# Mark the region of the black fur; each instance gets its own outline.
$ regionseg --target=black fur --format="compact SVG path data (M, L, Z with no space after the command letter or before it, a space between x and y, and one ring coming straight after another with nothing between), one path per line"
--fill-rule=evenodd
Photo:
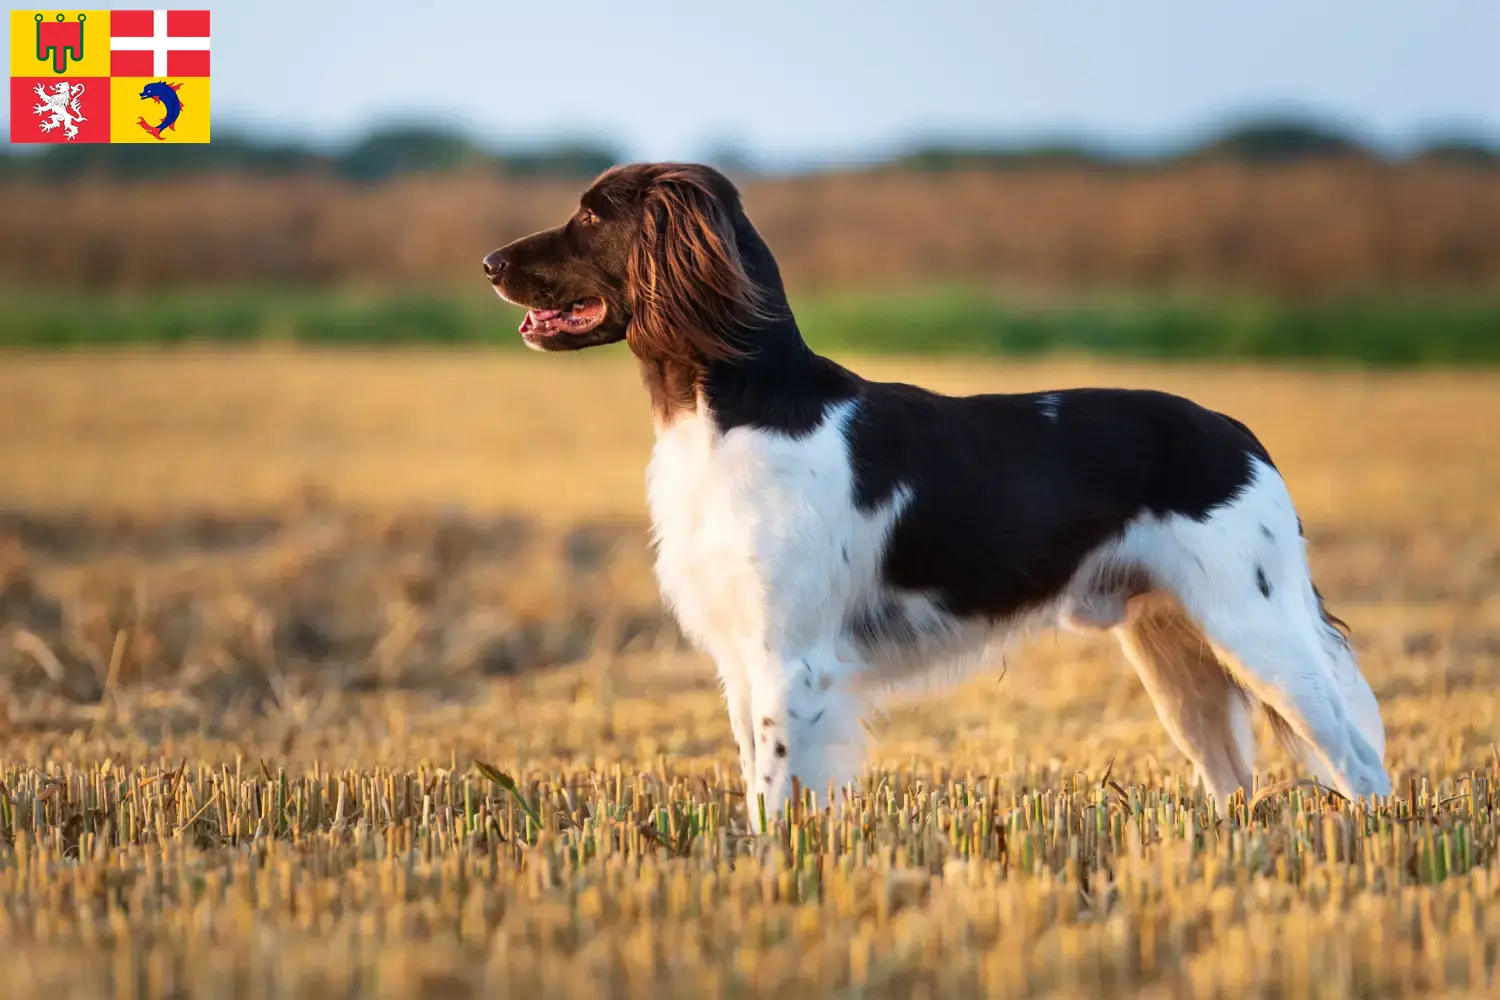
M1200 519L1237 497L1248 482L1251 456L1265 457L1264 448L1237 423L1181 398L1157 392L1110 389L1079 389L1046 394L1057 401L1055 420L1043 414L1038 394L949 398L911 386L864 383L849 435L857 482L856 503L867 512L888 501L899 486L911 492L891 539L885 567L886 582L896 588L940 595L948 611L961 616L1007 617L1047 601L1065 586L1085 556L1142 513L1179 514Z

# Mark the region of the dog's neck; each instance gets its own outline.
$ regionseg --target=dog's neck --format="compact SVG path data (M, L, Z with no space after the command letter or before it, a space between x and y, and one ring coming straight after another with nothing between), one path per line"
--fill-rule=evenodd
M745 331L745 355L731 359L639 357L658 429L665 429L681 416L709 412L722 431L748 424L797 433L815 425L824 405L842 389L842 380L830 377L842 370L807 347L789 310L785 319L758 325Z
M817 354L805 342L791 310L776 261L763 241L746 219L736 227L738 248L748 275L766 292L777 317L743 328L737 346L742 355L727 359L696 358L692 360L638 356L659 433L683 415L708 412L722 433L739 426L753 426L795 434L805 433L817 426L828 403L854 395L855 376Z

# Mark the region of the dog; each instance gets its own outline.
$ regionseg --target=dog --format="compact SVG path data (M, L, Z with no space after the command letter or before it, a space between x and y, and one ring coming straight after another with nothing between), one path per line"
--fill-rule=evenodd
M535 350L566 352L624 340L639 361L652 406L656 438L646 477L659 585L684 632L718 667L749 800L763 793L769 812L784 807L795 780L813 791L843 787L861 768L865 717L885 692L965 673L1013 638L1045 624L1116 635L1167 731L1218 803L1252 785L1255 706L1313 777L1348 797L1390 793L1380 709L1341 628L1310 579L1301 522L1269 453L1243 423L1179 397L1155 391L1089 388L1027 394L948 397L910 385L870 382L810 350L798 330L774 257L744 212L736 186L710 166L658 162L613 168L593 183L565 224L510 243L484 257L485 275L502 298L527 309L519 334Z

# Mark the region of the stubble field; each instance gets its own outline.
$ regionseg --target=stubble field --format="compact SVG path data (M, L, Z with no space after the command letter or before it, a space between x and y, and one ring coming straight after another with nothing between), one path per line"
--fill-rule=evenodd
M963 393L1095 384L1147 385L1187 393L1254 426L1285 473L1308 528L1314 571L1383 704L1398 795L1371 808L1286 784L1295 772L1267 739L1252 801L1206 804L1114 646L1076 637L1043 637L954 691L896 704L875 721L870 765L857 788L815 791L772 835L753 837L711 666L684 647L657 604L645 541L641 475L651 440L645 399L624 357L548 358L480 353L307 353L273 351L9 355L0 366L0 891L6 996L354 997L1136 995L1375 996L1417 991L1488 995L1500 953L1500 749L1500 374L1377 374L1055 363L855 362L862 371Z

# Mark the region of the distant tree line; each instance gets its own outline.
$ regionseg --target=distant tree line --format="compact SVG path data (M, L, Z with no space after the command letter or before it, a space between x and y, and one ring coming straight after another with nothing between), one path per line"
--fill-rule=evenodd
M395 127L378 130L345 148L329 151L304 144L271 141L230 134L203 145L55 145L29 155L0 153L0 178L63 180L85 176L123 178L211 172L238 172L264 176L317 175L369 183L403 175L460 171L510 177L589 178L626 158L620 150L598 141L569 141L523 149L494 150L456 131L423 127ZM1264 164L1333 158L1388 159L1387 155L1347 132L1326 125L1289 119L1262 119L1234 125L1197 144L1155 155L1130 155L1081 142L1024 145L924 143L877 164L872 169L923 172L982 169L998 170L1061 169L1140 169L1211 160ZM1408 154L1407 159L1500 170L1500 145L1477 137L1460 135L1431 141ZM753 161L740 157L722 165L739 173L754 173Z
M1328 126L1299 120L1263 119L1236 124L1196 144L1153 155L1133 156L1082 143L1063 143L1013 146L932 144L919 147L888 162L887 167L934 172L958 169L1147 168L1194 162L1217 161L1256 164L1273 164L1319 159L1343 158L1390 159L1389 155L1369 145L1350 133ZM1455 135L1434 139L1417 147L1402 159L1500 169L1500 145L1474 136Z
M84 176L124 178L228 171L268 176L319 175L369 182L405 175L459 171L490 172L509 177L592 177L620 160L618 152L603 144L584 141L557 143L532 149L498 152L486 148L455 131L418 127L380 129L344 149L326 152L304 144L260 140L236 133L214 138L210 143L173 145L108 144L52 145L32 154L0 154L0 177L63 180Z

